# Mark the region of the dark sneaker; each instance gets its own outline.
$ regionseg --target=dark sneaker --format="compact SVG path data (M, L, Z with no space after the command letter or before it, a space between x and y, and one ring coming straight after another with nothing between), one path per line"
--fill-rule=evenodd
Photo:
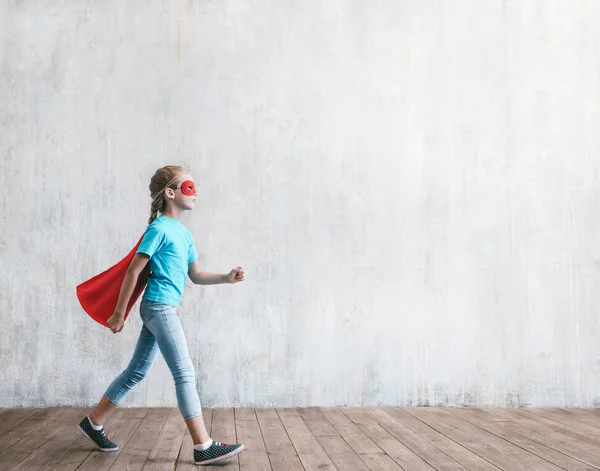
M238 444L230 445L218 442L214 442L208 449L200 451L201 450L194 449L194 460L196 465L205 465L229 458L241 452L244 448L244 444Z
M107 438L105 432L104 427L99 430L94 430L91 425L90 421L87 416L79 423L79 429L81 434L86 436L92 440L99 448L102 452L111 452L118 451L118 446Z

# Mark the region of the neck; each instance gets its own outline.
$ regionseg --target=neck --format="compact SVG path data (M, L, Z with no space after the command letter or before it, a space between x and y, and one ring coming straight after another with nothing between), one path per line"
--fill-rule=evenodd
M162 215L166 216L172 219L179 220L180 220L180 216L183 211L177 208L169 207L171 208L168 207Z

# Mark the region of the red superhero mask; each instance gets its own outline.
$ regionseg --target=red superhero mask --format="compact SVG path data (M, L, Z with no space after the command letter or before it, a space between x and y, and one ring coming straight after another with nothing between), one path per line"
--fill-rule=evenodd
M183 194L188 196L192 196L196 194L196 190L194 182L190 180L185 180L181 185L181 190Z

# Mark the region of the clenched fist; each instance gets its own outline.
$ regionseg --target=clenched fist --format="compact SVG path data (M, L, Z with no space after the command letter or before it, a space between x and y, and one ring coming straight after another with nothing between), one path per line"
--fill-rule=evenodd
M231 270L227 276L228 282L231 283L237 283L243 281L244 281L244 272L242 267L238 266L238 267Z

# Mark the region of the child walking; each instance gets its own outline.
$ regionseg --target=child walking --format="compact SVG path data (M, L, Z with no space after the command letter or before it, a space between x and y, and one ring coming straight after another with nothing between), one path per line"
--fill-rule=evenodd
M90 414L83 418L79 424L80 431L88 437L103 451L118 451L118 446L107 438L103 425L107 417L132 388L145 377L160 350L172 374L175 384L178 407L187 425L194 443L194 462L198 465L205 465L231 457L245 449L243 444L229 444L213 441L209 436L204 425L201 406L196 386L195 370L189 355L184 333L176 309L180 303L188 275L194 284L238 283L245 280L242 267L238 267L225 274L201 272L192 234L180 221L180 215L185 211L194 209L197 195L193 178L185 168L177 166L167 166L157 170L151 179L149 188L152 200L149 224L122 283L115 311L107 322L113 333L119 333L123 328L126 308L140 274L149 262L150 272L140 306L140 314L143 324L133 355L128 366L109 386L100 401Z

